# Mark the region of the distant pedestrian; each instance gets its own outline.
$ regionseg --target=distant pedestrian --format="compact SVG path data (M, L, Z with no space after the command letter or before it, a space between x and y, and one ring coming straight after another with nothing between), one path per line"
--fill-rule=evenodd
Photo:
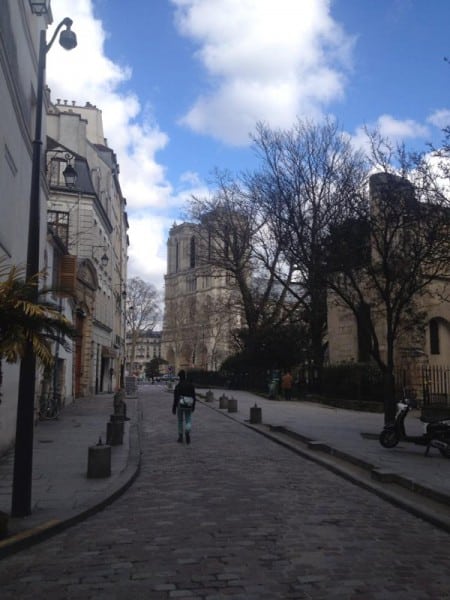
M292 389L294 380L289 370L287 370L283 375L281 381L281 389L284 394L285 399L287 400L291 400L292 394Z
M184 370L180 370L178 374L179 380L174 390L174 398L172 410L173 415L177 414L178 420L178 442L183 443L183 432L185 435L186 443L190 444L191 439L190 437L192 422L192 413L195 411L196 397L194 385L190 382L186 380L186 373Z

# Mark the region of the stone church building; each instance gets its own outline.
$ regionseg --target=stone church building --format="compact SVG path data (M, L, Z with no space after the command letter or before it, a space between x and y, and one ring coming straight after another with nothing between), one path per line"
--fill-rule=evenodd
M161 353L175 374L181 368L188 369L217 370L225 358L233 353L233 343L232 330L240 326L240 314L234 307L234 286L227 274L208 263L208 247L200 225L185 222L179 225L174 224L169 232L167 258L167 272L165 276L165 305Z

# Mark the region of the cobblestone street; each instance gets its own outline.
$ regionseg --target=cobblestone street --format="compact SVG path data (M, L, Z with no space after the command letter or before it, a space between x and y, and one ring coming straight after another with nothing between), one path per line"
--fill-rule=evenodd
M251 600L296 599L433 600L450 598L450 535L384 501L200 403L193 416L192 444L177 444L176 418L171 413L171 396L160 386L148 386L141 395L143 413L142 466L140 475L128 491L113 504L91 518L46 541L0 561L0 596L2 600L53 599L137 600L142 599L234 599Z

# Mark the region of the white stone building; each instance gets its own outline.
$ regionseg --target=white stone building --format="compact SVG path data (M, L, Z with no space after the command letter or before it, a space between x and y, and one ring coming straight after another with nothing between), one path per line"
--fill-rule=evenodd
M106 391L113 391L123 383L125 360L125 311L127 252L128 248L126 202L122 194L119 181L119 166L113 150L109 148L103 133L102 112L90 103L83 107L58 101L55 105L51 105L48 116L47 161L47 173L50 191L49 200L49 222L59 222L63 231L62 220L66 220L67 250L76 260L68 269L75 268L75 322L78 333L75 351L74 380L74 393L76 397ZM62 174L69 164L77 173L76 183L71 187L67 187Z
M28 234L33 156L33 147L40 146L39 224L38 231L39 249L38 264L40 270L47 269L45 284L63 283L67 293L52 298L64 314L75 323L80 334L73 353L67 353L60 344L54 344L55 368L50 381L44 382L47 390L51 384L62 402L70 402L73 397L113 389L119 385L124 372L125 352L125 293L127 250L128 246L126 204L120 189L118 164L115 154L108 146L103 134L101 112L93 106L78 107L64 103L52 105L47 91L43 96L41 136L36 140L36 107L38 103L38 56L45 31L54 32L50 2L43 3L44 12L38 15L29 0L1 0L0 5L0 108L2 116L0 123L1 152L0 157L0 256L11 265L25 265L27 260ZM14 443L18 398L19 364L9 365L3 361L2 400L0 407L0 455ZM34 401L36 420L39 410L39 401L44 387L42 370L38 366ZM68 188L61 174L68 165L76 169L78 175L75 187Z
M146 365L154 359L162 359L161 350L161 331L153 331L149 330L136 335L134 341L132 332L127 332L126 345L126 369L129 374L138 377L138 379L143 380L146 378ZM160 369L161 374L167 370L161 364Z
M42 16L37 16L32 13L28 0L1 0L0 5L0 109L2 117L0 121L0 208L1 212L0 227L0 255L11 264L22 265L26 264L33 147L36 118L37 73L40 31L45 30L52 20L51 12ZM9 365L3 362L2 402L0 406L0 454L13 444L15 432L19 374L19 364ZM42 177L40 191L41 202L39 235L40 243L39 264L43 266L46 231L46 190L44 177Z

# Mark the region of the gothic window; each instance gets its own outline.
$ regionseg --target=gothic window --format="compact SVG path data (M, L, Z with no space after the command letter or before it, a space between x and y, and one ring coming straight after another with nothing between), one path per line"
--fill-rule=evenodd
M196 291L197 287L197 281L195 277L188 277L186 281L186 288L187 292L191 292Z
M179 243L177 239L175 246L175 272L178 272L179 268Z
M194 236L192 236L190 242L190 267L193 268L196 266L196 241Z
M433 318L429 323L430 348L430 353L433 355L439 355L440 353L439 325L438 320Z

